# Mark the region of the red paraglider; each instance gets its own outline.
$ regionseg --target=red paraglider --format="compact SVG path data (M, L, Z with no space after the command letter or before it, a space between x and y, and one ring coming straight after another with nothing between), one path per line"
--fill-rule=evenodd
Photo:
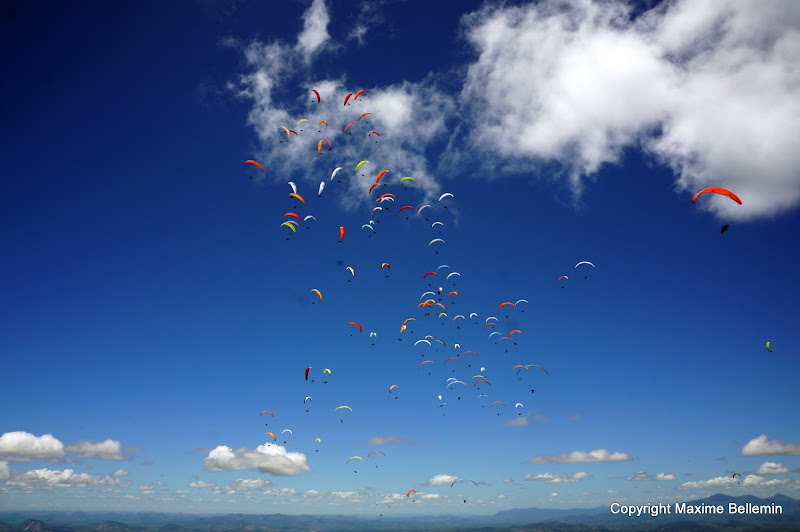
M701 194L708 193L715 193L726 196L742 206L741 200L732 192L726 189L717 187L711 187L700 191L693 197L692 202L694 203Z

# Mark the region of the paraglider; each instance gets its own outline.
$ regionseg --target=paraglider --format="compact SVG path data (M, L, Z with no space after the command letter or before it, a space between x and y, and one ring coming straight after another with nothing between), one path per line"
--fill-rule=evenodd
M726 224L721 227L721 231L720 232L721 234L727 231L729 227L730 226Z
M338 167L334 169L331 175L330 180L332 181L335 175L341 170L342 170L342 167Z
M293 192L289 194L289 197L293 197L297 199L302 203L305 204L305 199L304 201L303 197L298 194Z
M769 341L767 341L765 345L768 352L772 352L771 347L771 342Z
M260 169L261 172L264 172L263 166L258 162L254 160L247 160L242 164L252 164L256 166Z
M260 416L263 415L264 413L268 413L273 417L274 417L274 413L272 411L268 410L264 410L259 414Z
M343 240L345 233L345 227L341 226L339 229L340 235L339 243L340 242Z
M361 331L362 333L362 327L359 323L352 321L347 323L349 324L347 325L353 325L357 327L360 333Z
M352 95L352 93L348 93L344 100L343 106L345 106L347 103L349 99Z
M310 90L313 92L317 99L317 102L320 103L321 101L320 95L319 94L316 90L312 89Z
M311 368L310 366L306 368L305 369L305 380L308 381L309 372ZM304 401L305 403L305 400Z
M321 292L317 289L311 289L311 292L315 293L318 297L320 302L322 301L322 296Z
M732 192L726 189L717 187L711 187L701 190L700 192L696 193L692 200L693 203L695 203L697 199L701 194L708 193L714 193L729 197L731 199L742 206L741 200Z

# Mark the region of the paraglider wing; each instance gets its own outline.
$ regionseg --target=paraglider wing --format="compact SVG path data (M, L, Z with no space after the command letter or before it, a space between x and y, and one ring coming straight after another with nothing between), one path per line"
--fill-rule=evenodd
M274 413L272 411L268 410L264 410L259 414L260 416L263 415L264 413L268 413L273 417L274 417Z
M594 268L596 268L596 267L592 262L586 261L581 261L575 265L575 269L576 268L582 264L586 264L590 265Z
M258 167L261 171L262 172L264 172L263 166L258 162L254 160L247 160L242 164L252 164Z
M348 324L351 324L357 327L360 333L361 331L362 333L362 326L356 322L350 321L352 322L348 322Z
M305 204L305 199L304 201L303 197L296 193L290 193L289 196L297 199L302 202L301 203Z
M742 203L740 199L732 192L726 189L717 187L712 187L701 190L700 192L696 193L692 200L693 204L701 194L708 193L714 193L726 196L741 205Z
M311 368L312 367L307 367L305 370L305 378L306 382L308 380L309 372Z
M340 233L340 241L343 240L345 233L345 227L341 226L339 229Z
M352 93L350 93L345 97L344 101L343 106L347 104L347 102L352 95Z
M322 101L321 100L319 93L316 90L312 89L312 91L315 95L318 103Z
M338 167L336 168L335 168L331 175L330 180L332 181L334 177L338 171L342 170L342 167Z
M315 293L318 297L320 302L322 301L322 297L321 292L317 289L311 289L311 292Z

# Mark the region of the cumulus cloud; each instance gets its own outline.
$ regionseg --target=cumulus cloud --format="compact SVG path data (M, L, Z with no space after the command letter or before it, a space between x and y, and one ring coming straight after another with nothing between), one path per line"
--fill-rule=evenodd
M73 469L57 470L52 470L45 468L40 469L31 470L16 476L5 483L10 486L15 486L32 489L43 489L77 487L87 487L110 486L117 485L120 481L109 476L102 477L86 473L76 474Z
M573 474L555 474L545 473L536 475L528 474L525 476L524 480L529 481L535 481L552 483L571 482L575 482L587 479L591 477L587 472L577 472Z
M196 489L211 488L216 489L218 488L217 484L211 482L199 481L200 480L192 482L187 486L190 488L198 488Z
M265 495L282 496L292 496L297 494L296 490L289 488L282 488L278 489L274 488L272 489L266 490L263 492Z
M426 482L421 485L449 485L456 481L460 477L444 474L438 474Z
M394 435L387 436L373 436L366 442L370 445L383 445L392 444L411 443L410 441L406 440Z
M654 480L660 481L669 480L676 480L676 477L671 473L659 473L655 475L650 475L644 471L639 471L633 476L625 476L625 480L631 481Z
M129 471L124 469L119 469L110 474L112 476L116 477L128 475L129 473Z
M765 462L755 471L756 475L772 475L785 473L789 472L789 468L785 466L780 463L772 462Z
M105 441L99 442L94 442L87 440L66 447L66 451L78 457L85 458L95 458L111 460L120 460L124 459L121 450L121 445L119 441L107 439Z
M330 37L327 28L330 21L330 16L324 0L314 0L303 16L304 22L304 27L298 38L296 48L303 56L307 64L311 59L329 41Z
M707 489L730 488L736 486L740 481L743 488L758 489L774 489L779 488L791 490L800 490L800 480L786 479L788 478L768 480L758 475L751 474L739 480L731 478L730 476L713 478L708 480L692 482L687 482L681 485L681 488L688 489Z
M50 434L46 434L38 437L27 432L21 431L3 433L0 437L0 456L9 461L29 461L38 459L47 460L55 460L61 458L66 454L63 443Z
M420 496L420 498L428 500L433 499L438 499L442 497L440 494L436 493L425 493Z
M721 488L735 486L738 481L728 476L724 477L716 477L711 479L699 481L686 482L681 485L682 488L692 489L707 488Z
M758 437L751 440L741 449L741 456L759 456L776 454L791 455L795 455L800 454L800 444L794 443L785 443L780 440L770 440L764 433Z
M588 452L576 451L569 453L560 453L557 455L540 455L531 458L527 463L573 463L596 462L604 462L627 461L633 460L632 456L628 453L618 452L611 453L604 449L599 449Z
M251 489L262 489L272 485L271 481L264 479L238 479L228 483L227 487L229 490L242 491L247 491Z
M285 446L265 444L259 446L255 449L243 448L234 450L224 445L218 446L210 452L204 460L205 468L210 471L222 471L255 469L263 473L269 473L276 476L286 476L297 475L302 471L309 471L307 464L307 459L304 454L296 452L287 452Z
M796 67L800 60L800 3L750 3L731 0L666 2L632 21L628 2L581 0L569 3L548 0L518 7L488 6L463 18L464 35L477 51L477 59L470 65L461 95L462 115L469 117L468 142L458 141L457 146L470 146L472 154L457 147L447 162L471 156L482 165L514 171L561 168L577 194L582 190L582 177L596 173L604 163L618 163L625 147L641 146L676 173L676 190L693 192L714 185L732 189L744 200L742 207L725 198L705 198L700 206L732 220L770 216L800 203L800 162L793 148L800 143L800 76Z

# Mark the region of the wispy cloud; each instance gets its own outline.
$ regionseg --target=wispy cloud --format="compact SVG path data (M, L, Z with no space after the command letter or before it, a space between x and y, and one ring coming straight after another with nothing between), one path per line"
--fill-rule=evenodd
M585 480L592 477L586 472L577 472L573 474L555 474L545 473L536 475L528 474L525 476L524 480L529 481L534 481L551 483L574 482Z
M789 468L780 463L772 462L765 462L755 470L756 475L770 475L781 474L789 472Z
M94 458L112 460L122 460L124 457L121 451L121 446L120 442L116 440L107 439L101 442L96 442L85 440L73 445L67 446L66 450L77 457L86 458Z
M368 439L367 442L370 445L376 445L399 444L408 444L413 442L411 442L395 435L389 435L387 436L374 436Z
M303 16L304 22L304 26L302 31L298 37L296 48L302 55L306 63L310 62L312 57L318 53L330 39L327 28L330 21L330 16L324 0L313 0L311 4Z

